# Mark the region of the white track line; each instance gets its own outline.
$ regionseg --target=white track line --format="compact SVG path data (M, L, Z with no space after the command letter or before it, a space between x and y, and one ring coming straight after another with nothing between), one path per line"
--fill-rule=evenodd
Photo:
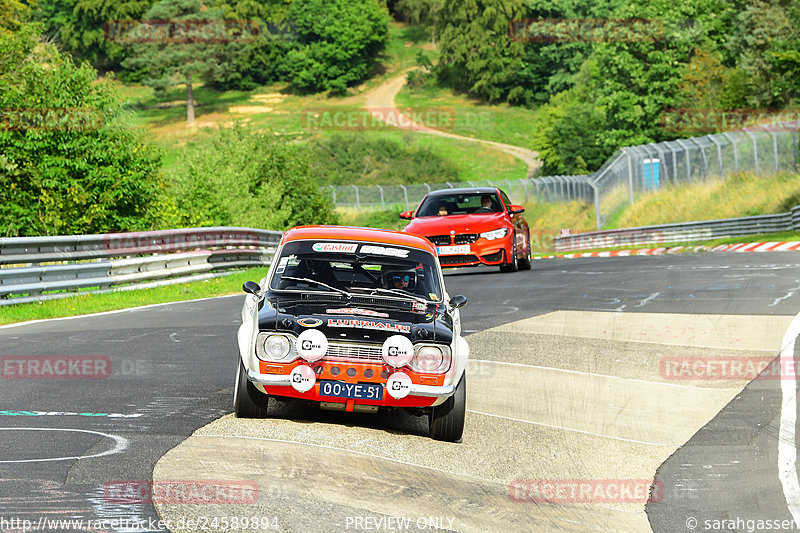
M490 363L495 364L530 368L542 370L547 370L572 374L634 382L652 385L656 385L674 387L697 390L697 389L706 390L707 388L664 381L640 379L595 373L584 371L566 369L502 361L471 359L467 360L478 363ZM741 387L728 387L731 389L741 390ZM717 391L722 389L713 389Z
M510 421L540 426L597 437L650 446L665 447L669 447L678 448L684 444L666 443L655 443L630 439L602 434L576 429L526 420L498 415L472 410L466 410L468 412L480 415L503 419Z
M790 379L782 374L781 379L782 398L778 450L778 473L783 489L788 508L796 524L800 524L800 484L796 467L797 457L797 451L795 439L797 403L796 392L797 384L795 378ZM797 338L800 333L800 313L793 320L786 332L783 340L781 354L781 371L783 372L785 368L794 369L794 346Z
M66 460L76 460L101 457L118 453L127 449L129 442L127 438L95 431L79 429L51 428L6 427L0 429L0 431L43 431L72 432L85 433L97 435L114 440L115 444L113 448L100 453L81 456L73 456L37 459L11 460L0 460L0 464L11 463L51 462Z

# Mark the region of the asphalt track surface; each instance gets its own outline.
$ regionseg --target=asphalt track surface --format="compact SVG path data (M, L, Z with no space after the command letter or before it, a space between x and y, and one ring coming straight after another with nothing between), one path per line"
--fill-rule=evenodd
M248 422L230 417L241 296L228 297L0 328L0 357L79 356L110 363L111 373L96 379L10 379L4 366L0 394L0 531L22 531L22 519L34 530L75 531L159 531L158 518L171 520L174 531L200 531L177 521L189 518L260 517L262 530L364 531L437 530L464 531L759 531L757 520L768 520L772 531L792 519L779 470L779 438L786 379L677 379L664 375L664 360L679 358L777 358L785 331L800 308L800 253L716 254L535 261L532 271L504 274L487 269L454 270L446 275L448 292L470 297L461 317L471 346L466 429L461 444L438 443L427 438L425 420L399 413L389 417L322 412L300 406L271 406L272 419ZM121 503L108 495L115 483L155 480L245 481L258 484L258 500L249 504ZM652 501L530 501L530 493L513 490L526 480L630 481L655 479L664 490ZM105 520L101 527L51 526L61 519Z

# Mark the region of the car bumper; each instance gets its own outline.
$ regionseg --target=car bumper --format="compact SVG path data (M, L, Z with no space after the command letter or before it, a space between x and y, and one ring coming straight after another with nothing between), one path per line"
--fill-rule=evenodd
M487 265L494 266L506 263L510 254L510 246L504 243L503 244L481 247L472 246L471 253L463 255L439 255L440 265L444 268L467 266Z
M437 386L417 384L412 384L410 391L409 396L417 396L431 398L435 398L448 397L454 393L455 389L455 385L447 385ZM279 375L261 374L249 369L247 376L249 380L253 383L262 385L266 387L291 387L291 375Z

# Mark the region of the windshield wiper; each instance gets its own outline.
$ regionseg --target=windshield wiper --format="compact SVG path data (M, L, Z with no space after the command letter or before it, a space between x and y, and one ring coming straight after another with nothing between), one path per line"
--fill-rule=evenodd
M374 288L360 287L352 287L351 290L368 291L373 291L378 293L389 294L399 296L405 299L409 299L428 304L427 300L421 297L407 293L403 291L395 289Z
M289 276L282 276L281 280L285 279L290 280L311 283L330 289L332 291L338 292L344 295L349 299L352 295L348 292L344 290L340 289L319 281L308 278L304 278Z

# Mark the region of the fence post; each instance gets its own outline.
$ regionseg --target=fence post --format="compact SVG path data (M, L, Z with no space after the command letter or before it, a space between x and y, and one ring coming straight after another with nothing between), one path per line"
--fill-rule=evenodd
M757 139L748 129L743 131L751 138L753 142L754 156L754 164L755 174L758 175L759 173L759 167L757 147Z
M336 190L334 186L333 185L329 185L332 195L332 200L335 208L336 204Z
M775 131L769 131L766 126L763 126L765 130L769 132L772 137L773 142L774 164L775 172L778 173L779 169L779 161L778 154L777 137Z
M792 128L793 155L794 169L796 173L798 169L798 154L797 143L796 132L797 132L796 128Z
M632 205L634 202L633 175L632 158L627 148L622 148L623 151L627 157L628 165L629 196L629 200Z
M408 197L407 190L405 186L403 185L399 185L402 189L404 193L405 204L405 208L407 212L409 210Z
M427 188L427 192L429 193L431 192L431 188L429 184L427 183L423 183L423 185Z
M601 228L600 210L600 206L599 191L597 185L593 181L589 180L588 183L593 191L595 210L596 229L599 231Z
M707 135L708 139L716 146L718 158L718 165L719 175L721 179L723 175L723 165L722 160L721 145L716 139L713 135Z
M703 162L703 169L704 177L708 177L708 164L704 149L694 138L687 139L697 146L700 151Z
M446 182L446 183L449 187L451 189L455 188L454 187L450 182Z
M359 190L357 186L355 185L350 185L355 189L356 199L356 208L359 213L361 209L360 205Z
M734 173L738 173L739 169L738 158L738 149L736 141L729 133L725 132L723 134L731 143L733 147L734 153Z
M384 195L383 187L379 185L375 185L378 187L380 194L382 210L384 211L386 210L385 206Z
M691 168L689 152L689 147L681 140L675 140L683 149L685 154L686 163L687 167L687 182L691 182Z
M528 196L528 188L527 190L529 178L524 178L522 181L522 186L523 184L525 202L527 203L529 199Z

